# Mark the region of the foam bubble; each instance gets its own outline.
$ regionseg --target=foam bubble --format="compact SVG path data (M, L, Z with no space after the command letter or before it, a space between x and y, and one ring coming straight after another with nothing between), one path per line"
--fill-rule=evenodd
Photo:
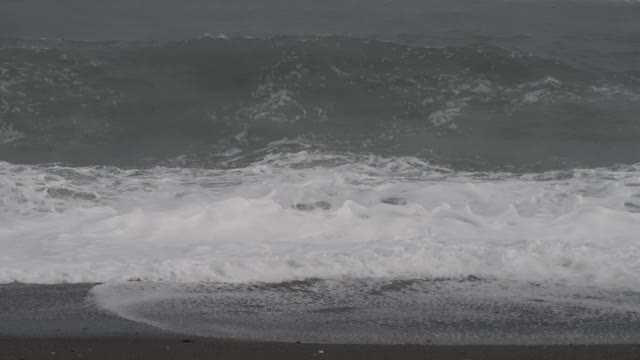
M637 329L640 322L639 293L610 291L590 287L568 286L562 284L495 281L471 277L464 279L404 279L400 280L376 279L311 280L273 284L158 283L136 282L103 284L91 289L91 299L101 308L133 321L141 322L164 329L203 336L288 342L299 341L317 343L466 344L550 344L637 343L640 335Z
M640 214L633 205L640 197L640 172L637 167L582 170L521 175L502 173L461 173L431 166L417 159L349 158L339 155L302 153L273 155L246 168L223 170L176 169L124 170L113 168L73 168L0 164L0 214L3 220L0 226L0 282L99 282L137 279L158 281L271 282L311 278L459 277L470 276L531 281L546 280L611 287L639 287L640 247L636 240L640 227Z

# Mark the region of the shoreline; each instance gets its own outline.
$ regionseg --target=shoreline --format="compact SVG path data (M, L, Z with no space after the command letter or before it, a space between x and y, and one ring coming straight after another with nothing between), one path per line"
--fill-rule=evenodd
M231 340L195 336L167 331L117 317L98 308L87 299L87 292L96 284L61 284L55 285L5 284L0 286L0 360L79 359L255 359L399 359L496 359L578 359L582 360L609 359L623 360L640 358L640 344L598 345L405 345L359 344L332 344L304 342L276 342Z

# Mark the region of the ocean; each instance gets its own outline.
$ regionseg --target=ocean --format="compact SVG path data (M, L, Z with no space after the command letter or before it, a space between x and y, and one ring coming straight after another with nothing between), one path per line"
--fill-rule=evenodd
M87 300L122 317L172 331L226 338L285 341L442 344L626 343L640 341L640 2L616 0L486 0L238 1L77 1L16 0L0 2L0 283L96 283Z

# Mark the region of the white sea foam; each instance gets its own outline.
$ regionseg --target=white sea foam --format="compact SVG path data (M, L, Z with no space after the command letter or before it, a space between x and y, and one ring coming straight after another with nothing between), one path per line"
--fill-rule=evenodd
M6 144L24 137L24 135L20 132L14 129L12 126L3 124L4 123L0 122L0 144Z
M378 277L454 277L471 275L512 280L545 280L610 287L638 287L640 266L640 214L634 205L640 197L640 169L633 167L618 169L596 169L521 175L497 173L483 174L457 173L410 158L350 157L303 152L273 155L246 168L226 170L171 169L125 170L110 168L75 168L14 165L0 162L0 282L103 282L138 279L158 281L271 282L309 278Z

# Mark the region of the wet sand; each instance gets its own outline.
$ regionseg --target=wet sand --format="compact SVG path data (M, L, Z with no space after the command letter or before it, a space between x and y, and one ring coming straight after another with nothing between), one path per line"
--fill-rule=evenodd
M0 360L74 359L311 359L518 359L640 359L640 345L631 344L619 345L518 346L451 346L320 344L228 341L219 339L203 338L167 332L145 325L125 320L103 312L86 300L86 294L93 284L35 285L11 284L0 286Z
M0 338L0 359L150 359L297 359L474 359L491 359L495 360L508 359L580 359L584 360L595 359L640 359L640 346L630 345L596 346L428 346L396 345L389 346L365 345L288 344L284 343L230 342L219 340L187 337L169 338L134 337L36 338L25 337L17 338Z

